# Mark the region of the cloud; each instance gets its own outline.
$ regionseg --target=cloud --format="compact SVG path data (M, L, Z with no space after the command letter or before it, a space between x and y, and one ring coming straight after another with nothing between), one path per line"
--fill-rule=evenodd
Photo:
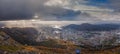
M116 4L119 4L118 0L114 0L116 1L110 0L110 1L109 5L113 7L110 8L105 6L108 6L108 3L106 3L102 1L103 2L99 1L96 1L96 2L101 5L90 5L91 3L94 4L93 3L97 4L91 0L0 0L0 20L23 20L34 19L38 19L42 21L42 20L45 21L60 21L58 20L63 21L97 21L95 20L99 21L107 19L106 20L109 18L112 18L112 17L107 17L109 16L113 16L113 14L115 17L113 17L114 18L116 19L116 17L118 18L120 18L114 14L114 9L116 11L120 10L119 9L119 6ZM104 16L105 14L106 16ZM100 2L102 3L99 3ZM88 4L89 3L89 6ZM103 4L105 5L102 5Z
M76 14L76 17L79 13L78 14L79 10L78 12L71 9L66 9L62 7L58 6L59 7L55 6L57 7L53 6L45 6L45 3L49 1L50 0L0 0L0 20L15 20L26 19L30 19L34 18L35 15L38 15L37 19L38 18L45 20L57 20L57 16L58 17L57 15L62 16L65 17L63 16L68 17L66 16L71 15L75 16ZM64 13L66 15L61 15ZM49 18L50 17L52 18ZM59 21L59 18L58 19Z
M86 21L90 20L92 21L99 20L103 20L99 18L101 17L97 17L101 14L105 14L103 13L108 14L109 12L113 12L113 10L108 8L103 8L95 6L89 5L84 4L89 2L88 1L80 0L74 0L76 1L70 0L60 0L58 1L54 0L56 1L50 0L44 3L44 5L48 7L51 7L47 9L49 10L48 11L46 10L43 12L47 11L45 12L49 14L48 15L54 14L52 16L52 18L56 17L58 19L65 20L69 20L67 21L71 20L84 21L88 20ZM66 12L69 10L74 11L73 13L72 11L72 14L76 12L76 11L80 11L80 14L76 14L78 15L74 17L70 17L72 16L66 18L66 16L69 16L69 14L67 15L63 13L68 13L70 12ZM50 8L52 9L53 11L50 10ZM63 11L66 10L67 10L67 11Z
M120 3L120 0L84 0L88 2L85 4L89 5L96 6L104 8L110 8L116 10L114 11L119 11L120 9L120 5L119 7Z
M114 8L116 12L119 11L120 13L120 5L119 7L120 3L120 0L110 0L111 4L110 4L113 8L113 10Z
M31 11L30 10L28 6L25 5L27 5L27 1L19 0L0 0L0 20L10 20L17 19L15 20L20 19L28 19L32 16L33 12Z

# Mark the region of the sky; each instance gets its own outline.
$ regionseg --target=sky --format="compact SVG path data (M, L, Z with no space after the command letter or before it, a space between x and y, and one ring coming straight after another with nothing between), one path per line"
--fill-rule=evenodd
M4 21L8 20L6 21L17 20L31 20L48 21L120 21L120 0L0 0L0 21Z

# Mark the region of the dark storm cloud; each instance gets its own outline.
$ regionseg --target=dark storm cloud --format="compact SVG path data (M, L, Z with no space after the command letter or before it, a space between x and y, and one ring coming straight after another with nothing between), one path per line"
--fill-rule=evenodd
M66 1L65 5L66 4L68 3L68 6L66 6L71 8L69 8L68 9L63 7L67 7L63 4L64 2L64 0L63 0L62 1L63 1L62 5L61 3L59 4L58 5L56 0L51 0L53 2L49 4L48 5L47 7L45 4L47 1L51 1L49 0L0 0L0 21L5 20L18 20L23 19L21 20L33 19L36 14L37 14L38 17L39 15L38 19L45 20L75 20L76 18L76 17L81 19L82 17L80 16L86 16L87 18L83 18L86 20L88 17L91 19L93 19L93 18L89 16L87 16L92 14L91 13L87 13L89 15L85 15L86 14L83 14L82 10L79 10L77 11L73 8L70 7L75 6L77 7L78 6L78 9L88 9L89 6L89 8L91 7L92 9L92 6L87 5L83 4L80 4L80 6L83 5L85 5L85 7L83 6L84 7L79 7L79 5L78 5L77 5L73 4L77 2L73 2L74 1L73 0L65 0ZM120 0L109 0L110 3L110 6L112 6L111 9L112 7L115 11L119 11L120 10L119 1ZM105 3L107 3L102 0L99 1L95 0L97 3L98 5L99 3L100 2L105 4L102 6L101 4L101 7L105 8L107 5ZM89 4L93 3L97 4L94 2L91 1L93 0L87 1L89 0L86 0ZM80 2L81 3L83 3L81 2L85 0L75 0L75 1L79 1L78 2L77 4ZM95 7L98 8L99 7L99 6ZM62 0L58 0L59 1L61 1ZM71 2L70 2L68 1L73 1ZM54 5L52 6L49 5ZM107 1L109 1L107 0L105 0ZM79 16L81 17L78 17Z
M27 1L28 0L0 0L0 20L10 20L23 19L29 19L33 14L33 13L29 8Z
M52 16L58 18L56 17L60 16L64 17L65 16L65 17L74 15L73 16L79 15L79 12L77 15L77 12L73 10L70 10L68 8L68 10L61 7L51 7L42 5L45 4L43 3L49 0L0 0L0 20L13 20L28 19L32 19L35 14L37 13L39 15L48 16ZM61 14L65 13L65 15L63 15ZM70 11L70 15L69 12L69 10ZM45 18L44 16L43 18Z
M58 7L46 7L48 8L44 8L44 10L40 11L40 15L41 13L44 14L46 16L53 16L48 20L74 20L75 18L76 17L80 15L81 13L81 11L75 11L71 9L66 9ZM44 17L44 20L46 18L47 21L47 18L48 17ZM56 19L54 19L55 16ZM42 19L42 18L41 17L41 19Z

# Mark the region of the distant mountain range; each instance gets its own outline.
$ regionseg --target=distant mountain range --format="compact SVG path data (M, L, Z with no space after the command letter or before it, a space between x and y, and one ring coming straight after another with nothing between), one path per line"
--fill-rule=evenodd
M74 30L85 31L108 31L115 30L120 28L120 25L118 24L94 24L84 23L80 25L73 24L62 27L65 29L69 28Z

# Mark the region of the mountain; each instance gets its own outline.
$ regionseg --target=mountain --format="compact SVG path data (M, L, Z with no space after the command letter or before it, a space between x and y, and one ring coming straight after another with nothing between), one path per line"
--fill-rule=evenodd
M58 53L59 54L62 53L62 54L65 54L69 52L69 53L73 53L73 50L71 50L71 49L74 49L73 47L70 49L70 46L69 45L71 45L71 46L74 45L71 42L68 41L64 41L64 40L57 40L57 39L47 39L40 42L37 42L35 41L36 38L39 38L35 36L38 34L38 31L35 29L34 28L7 28L8 27L0 28L0 54L4 54L7 53L7 54L46 54L46 53L49 53L50 54ZM69 47L69 49L68 50L66 50ZM39 37L40 39L41 37ZM67 46L68 45L68 46Z
M0 29L9 35L15 40L23 44L29 43L27 44L29 44L33 42L35 38L35 35L36 37L38 33L36 32L38 31L32 28L2 28L4 29Z
M104 38L111 37L110 41L114 36L116 39L117 35L118 32L114 31L115 30L119 30L120 25L116 24L94 24L84 23L80 25L71 24L71 25L61 27L57 26L54 27L50 26L42 26L35 28L28 27L24 28L16 28L18 27L14 28L16 27L12 28L2 28L1 30L8 34L9 35L16 41L20 42L22 44L27 45L25 44L30 45L42 45L41 42L46 41L50 39L58 39L62 40L69 41L73 42L78 45L85 44L89 43L87 42L92 43L88 45L93 45L93 46L97 44L99 44L97 45L103 44L98 41L93 41L97 39L99 36L99 39L98 40L102 40ZM105 33L101 32L103 31L107 31ZM105 41L108 42L109 42L109 38L108 40ZM88 43L83 42L85 41ZM104 36L105 35L107 36Z
M0 27L0 54L35 54L39 53L35 51L31 52L28 50L25 49L27 48L28 48L28 47L21 44L21 43L14 40L13 37L12 37L2 30L1 29ZM17 39L19 39L18 37ZM26 48L25 48L25 47L26 47Z
M118 24L94 24L84 23L80 25L77 25L73 24L62 27L65 29L69 28L74 30L85 31L108 31L115 30L120 28L120 25Z
M45 50L52 54L53 53L63 53L63 52L65 53L69 51L71 53L75 54L73 50L77 49L75 48L80 48L81 50L85 49L92 50L102 50L111 49L117 47L119 47L119 45L117 45L119 41L119 39L120 39L118 34L115 34L120 30L114 31L115 30L119 28L119 25L117 24L95 24L83 23L85 24L77 25L73 24L66 26L61 27L57 26L51 27L53 26L43 26L36 28L28 27L22 28L16 27L10 28L4 27L0 28L0 52L1 54L7 51L7 53L14 52L14 54L18 54L16 53L23 54L25 53L30 54L37 54L42 52L45 53L45 51L43 50ZM96 29L97 26L97 29L102 28L102 29L108 27L113 28L110 30L87 30L89 29L80 30L80 28L89 28ZM4 52L1 53L1 51L2 51ZM60 31L58 32L55 31ZM112 44L117 44L115 45ZM110 45L108 46L105 45ZM105 32L102 32L103 31Z

